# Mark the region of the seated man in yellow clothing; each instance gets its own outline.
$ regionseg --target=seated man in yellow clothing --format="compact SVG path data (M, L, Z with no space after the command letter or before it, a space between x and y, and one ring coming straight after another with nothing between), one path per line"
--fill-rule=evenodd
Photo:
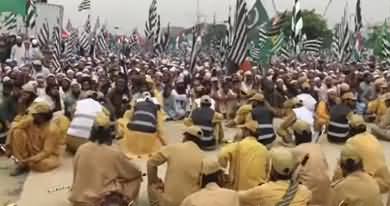
M362 158L359 153L357 148L351 145L347 144L342 148L340 160L340 165L342 172L343 179L340 180L333 183L332 188L330 200L330 206L337 206L341 205L352 206L381 206L383 205L379 187L376 182L375 179L365 172Z
M239 194L241 206L274 206L278 205L301 206L307 206L311 200L311 192L304 186L299 184L299 182L292 176L298 164L291 151L286 148L279 147L271 149L271 157L272 167L270 177L270 181L264 184L255 187L245 191L240 191Z
M59 127L51 121L53 114L47 102L35 102L28 110L29 116L18 122L15 125L11 130L9 134L7 147L9 148L10 152L18 161L17 166L11 175L19 175L31 169L35 171L44 172L51 170L57 167L61 164L61 157L65 149L65 135Z
M225 168L229 165L229 184L225 187L235 190L245 190L264 183L268 180L269 162L270 158L269 153L266 147L257 141L256 137L258 125L256 121L252 120L248 120L245 124L239 126L241 129L241 136L237 142L225 146L221 151L218 158L221 166Z
M312 132L309 124L303 121L298 120L293 126L296 147L292 148L292 152L296 160L302 162L308 154L309 158L306 163L299 171L299 182L307 187L312 193L312 200L310 203L311 206L327 206L330 192L330 186L331 182L328 173L328 164L325 156L320 144L312 143Z
M217 161L213 159L204 159L202 163L202 172L201 181L202 189L186 197L180 206L239 206L239 200L238 193L235 191L223 188L224 184L224 173L223 169Z
M201 144L200 146L202 150L212 150L216 149L218 145L223 139L223 130L222 125L223 115L217 112L211 108L212 104L212 99L206 95L201 97L200 102L200 107L193 110L189 118L185 119L185 125L190 126L195 125L201 128L203 132L203 137L201 137Z
M389 191L390 187L390 174L386 162L384 153L384 149L381 143L377 139L377 138L367 131L367 127L364 120L362 116L358 115L351 115L350 120L351 133L352 137L344 144L347 146L351 146L356 149L357 154L358 153L362 160L364 171L373 177L377 182L382 193ZM336 180L342 178L342 173L340 167L338 167L335 172L333 179Z
M125 113L123 118L117 121L118 132L123 138L121 144L123 150L128 156L133 157L144 158L159 150L161 146L167 144L163 138L163 133L162 129L163 123L163 114L161 110L159 102L148 92L145 92L141 97L137 99L131 109Z
M147 162L148 184L149 200L151 206L179 206L184 199L189 195L199 190L200 188L199 179L202 167L202 162L204 158L204 152L200 149L201 139L203 133L200 127L194 126L185 128L183 142L171 145L168 145L152 156ZM158 167L166 163L167 167L164 182L158 177Z
M112 133L114 129L111 125L109 117L106 113L101 112L96 115L88 142L80 146L74 158L74 167L72 190L69 199L73 206L97 206L101 200L114 192L121 195L130 202L137 200L142 179L142 174L135 164L130 161L123 153L112 148L113 135Z
M372 133L378 138L383 140L390 141L390 93L386 93L383 97L383 101L385 102L387 108L377 124L373 125L371 129L372 129Z
M387 94L382 93L388 88L387 84L381 84L380 86L380 90L378 91L378 95L376 99L374 100L369 102L367 108L367 114L366 119L370 120L370 122L373 122L378 123L384 114L385 114L386 110L388 107L385 102L385 99L387 95Z

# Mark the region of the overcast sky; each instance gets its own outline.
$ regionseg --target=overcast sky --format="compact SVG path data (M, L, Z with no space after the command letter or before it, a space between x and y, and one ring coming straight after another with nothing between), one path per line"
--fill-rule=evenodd
M65 9L65 17L64 22L66 23L69 17L74 25L82 25L89 11L93 17L100 16L102 22L106 21L110 27L118 26L122 31L129 32L136 27L143 32L145 22L147 17L148 8L152 0L91 0L92 4L92 10L80 13L76 10L81 0L49 0L49 3L62 4ZM196 17L197 0L158 0L158 11L161 16L162 27L170 21L171 25L188 27L195 23ZM385 18L390 16L390 0L362 0L363 24L383 22ZM200 10L204 20L212 23L214 14L216 14L217 22L221 22L227 18L229 5L234 5L235 0L199 0ZM348 1L350 15L355 13L355 5L357 0L333 0L326 15L329 24L332 25L339 21L343 13L344 7ZM322 14L328 4L328 0L301 0L301 7L305 9L315 9ZM279 10L291 9L293 5L294 0L274 0ZM262 0L270 16L275 13L272 4L272 0ZM250 7L255 0L247 0Z

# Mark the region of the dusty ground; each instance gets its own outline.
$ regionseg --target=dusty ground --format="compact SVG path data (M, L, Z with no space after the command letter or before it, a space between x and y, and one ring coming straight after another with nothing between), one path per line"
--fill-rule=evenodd
M53 193L49 193L48 190L58 187L61 187L70 185L72 178L72 157L70 156L65 157L63 165L59 168L51 172L41 174L35 173L31 173L24 177L13 178L8 176L9 171L6 167L12 163L4 158L0 158L0 206L1 206L8 202L12 202L18 200L18 206L65 206L70 205L67 200L68 195L68 191L64 190ZM330 165L329 174L331 174L336 164L337 159L341 145L331 145L324 138L321 142L324 152ZM181 140L181 134L183 130L183 124L180 122L170 122L165 125L166 137L169 143L177 142ZM147 198L145 185L143 185L140 200L140 206L147 206ZM382 142L385 148L386 157L389 157L390 153L390 142ZM233 129L226 129L225 132L228 139L232 138L235 132ZM138 161L137 163L144 172L145 170L145 161ZM161 177L164 173L165 168L161 168L159 171ZM212 152L207 155L215 155L217 152ZM279 121L274 124L278 125Z

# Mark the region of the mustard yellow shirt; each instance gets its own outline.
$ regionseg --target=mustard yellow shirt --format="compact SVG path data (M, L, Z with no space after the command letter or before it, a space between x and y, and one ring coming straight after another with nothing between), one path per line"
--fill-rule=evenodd
M287 190L289 185L289 181L276 181L274 182L269 182L260 186L244 191L239 191L240 205L243 206L274 206L280 201L281 201ZM310 203L311 199L311 193L304 185L299 185L297 193L292 201L288 206L306 206Z
M246 138L237 143L233 143L226 146L222 149L220 153L218 158L221 165L226 168L229 164L229 175L231 179L231 189L238 190L243 190L251 188L266 182L268 178L269 165L270 157L269 153L265 146L258 142L255 137L246 137Z

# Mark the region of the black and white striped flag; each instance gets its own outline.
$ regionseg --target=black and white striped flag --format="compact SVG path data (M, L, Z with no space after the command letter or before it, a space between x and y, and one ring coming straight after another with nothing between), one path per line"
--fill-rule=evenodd
M33 29L35 27L36 23L36 19L38 14L37 15L37 10L35 5L35 1L33 0L27 0L27 6L26 4L27 11L27 15L25 17L25 22L26 28Z
M97 45L96 47L99 52L104 55L107 55L109 53L108 48L108 46L105 38L103 34L104 33L101 33L97 35L97 37L96 41Z
M201 48L202 41L202 37L199 33L197 26L196 25L193 29L193 39L191 52L190 67L189 69L191 74L193 74L195 66L196 66L197 58Z
M38 38L39 44L41 48L48 48L50 40L50 34L48 21L46 20L42 25L38 34Z
M227 69L229 69L231 73L236 71L236 70L244 61L247 56L248 50L247 43L248 35L247 37L248 32L248 28L247 24L248 14L246 6L247 6L245 0L237 0L236 7L236 14L234 30L233 40L231 48L229 52L228 59L231 63L235 64L235 68L234 69L230 68Z
M308 41L305 35L304 36L302 40L303 40L303 52L309 53L313 53L318 54L320 53L321 46L322 48L323 41L315 39L309 40Z
M160 50L161 34L160 35L161 31L160 33L161 28L160 15L158 15L157 20L157 21L153 34L154 34L153 41L153 48L155 53L160 54L161 51Z
M299 44L301 39L303 26L303 19L300 7L300 0L295 0L294 6L293 8L292 21L291 28L292 34L291 32L294 49L296 54L299 54L300 52L300 46Z
M10 13L6 16L5 17L2 23L2 27L4 27L7 32L9 32L15 29L16 29L17 25L17 17L16 13L12 12Z
M352 33L349 28L348 13L348 9L347 11L348 6L346 4L344 11L344 15L343 15L341 23L336 26L336 30L334 34L333 39L331 50L333 54L337 59L337 61L344 63L348 61L349 61L352 56L353 45L352 38Z
M58 73L59 72L62 70L60 61L62 52L61 51L61 30L59 26L58 25L53 28L53 40L52 38L53 45L52 58L51 63L54 70L54 72Z
M90 34L84 31L81 34L79 41L80 46L83 51L84 55L84 56L88 56L90 51L91 46L90 43Z
M157 12L157 0L153 0L150 6L149 10L149 14L148 19L145 25L145 36L146 36L148 40L154 41L154 40L156 37L156 30L157 30L156 26L158 22L158 17L159 19Z
M82 0L80 4L79 3L78 11L80 12L86 10L90 10L91 8L91 1L89 0Z

